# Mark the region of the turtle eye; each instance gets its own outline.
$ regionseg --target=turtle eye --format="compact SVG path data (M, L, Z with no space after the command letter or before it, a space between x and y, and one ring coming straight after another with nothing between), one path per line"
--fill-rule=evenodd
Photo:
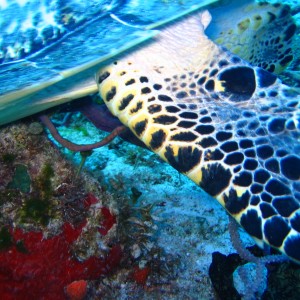
M220 73L219 78L222 84L223 90L221 93L228 97L230 101L237 102L249 100L252 96L256 88L255 74L253 69L249 67L242 66L238 67L229 68Z

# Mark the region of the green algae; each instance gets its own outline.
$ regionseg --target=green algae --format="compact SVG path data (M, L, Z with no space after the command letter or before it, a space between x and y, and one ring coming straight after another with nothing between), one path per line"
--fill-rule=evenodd
M10 189L18 189L22 192L25 193L29 193L30 191L31 183L31 179L28 172L28 168L24 165L23 164L19 164L15 166L15 171L12 180L8 185L7 188Z
M50 163L45 163L45 164L42 169L41 172L36 181L36 183L38 190L40 190L41 195L42 199L49 199L53 192L53 190L51 182L52 177L55 175L54 170Z
M26 200L24 204L20 213L21 218L21 222L25 223L29 221L33 221L42 225L45 226L49 223L51 216L51 208L50 201L37 198L31 198L27 200Z
M45 226L48 224L53 214L50 200L53 194L53 191L51 179L55 175L54 170L50 163L45 163L39 175L33 183L34 190L31 194L30 198L26 199L22 208L20 212L21 222L26 222L30 221L30 220Z
M11 180L6 187L6 189L0 192L0 206L7 202L16 203L17 199L21 197L23 198L23 205L18 210L18 214L21 223L28 223L34 222L46 226L54 214L52 211L51 198L53 196L52 179L55 174L54 170L50 163L45 163L37 177L31 179L27 165L21 164L17 164Z
M75 130L82 134L82 136L86 137L90 137L90 135L87 129L84 125L75 125Z

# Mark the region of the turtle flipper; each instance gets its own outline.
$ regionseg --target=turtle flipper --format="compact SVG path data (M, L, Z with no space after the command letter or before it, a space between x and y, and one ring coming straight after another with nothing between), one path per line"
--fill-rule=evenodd
M153 43L101 70L96 77L100 94L111 112L153 151L180 172L186 175L219 201L234 218L238 221L261 247L265 243L279 250L300 264L300 159L299 155L300 123L299 107L300 96L281 83L276 76L260 68L252 66L237 56L216 45L203 34L209 18L208 12L203 12L199 15L193 15L177 23L164 28Z

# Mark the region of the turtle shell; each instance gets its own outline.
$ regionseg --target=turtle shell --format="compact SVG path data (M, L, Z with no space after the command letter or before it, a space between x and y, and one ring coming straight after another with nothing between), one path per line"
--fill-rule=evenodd
M0 6L2 8L0 17L1 23L0 62L5 63L19 59L25 58L32 54L37 52L48 46L49 46L86 23L90 20L106 14L117 7L119 3L117 1L105 0L100 1L96 0L92 0L87 2L74 0L62 1L55 0L45 1L15 1L9 0L1 3Z
M0 3L0 41L1 45L0 58L0 125L25 116L84 95L97 90L94 81L94 75L98 68L109 59L150 38L158 32L152 29L178 18L217 0L200 0L170 1L159 0L149 1L135 0L128 1L106 0L81 1L46 0L42 1L8 0ZM54 97L43 102L45 95ZM57 96L67 92L65 97ZM86 90L80 93L76 93L82 89Z

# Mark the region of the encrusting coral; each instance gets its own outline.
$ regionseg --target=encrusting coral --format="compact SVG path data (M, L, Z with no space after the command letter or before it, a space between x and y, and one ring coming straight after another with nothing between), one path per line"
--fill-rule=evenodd
M76 168L67 162L40 131L30 132L30 124L20 123L2 128L0 138L0 287L0 294L3 299L31 299L35 298L52 299L66 299L66 292L69 296L72 282L80 280L94 280L111 271L119 265L122 255L122 250L115 233L114 227L117 221L115 215L109 208L104 206L107 197L93 180L85 175L76 177ZM89 251L83 255L81 245L89 245ZM101 248L95 243L90 243L94 240L103 243ZM99 200L93 194L98 196Z

